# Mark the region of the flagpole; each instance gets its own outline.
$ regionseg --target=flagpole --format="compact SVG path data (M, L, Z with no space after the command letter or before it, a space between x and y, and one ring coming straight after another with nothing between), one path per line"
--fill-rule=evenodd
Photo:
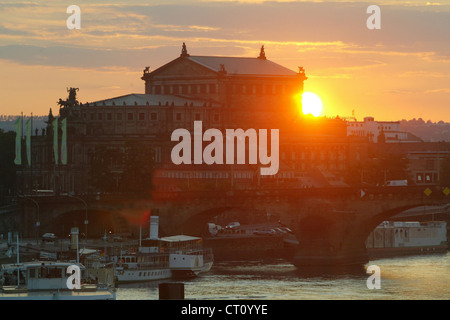
M139 243L139 251L141 248L141 244L142 230L142 222L140 225Z
M24 167L23 162L21 162L22 172L22 194L25 194L25 176L24 172L25 166ZM23 135L23 112L21 112L21 146L20 151L22 155L22 151Z
M19 232L17 232L17 286L19 289L20 283L20 268L19 264L20 260L19 255Z
M33 114L31 111L30 129L30 166L30 176L31 182L30 180L31 196L33 193L33 169L32 152L31 139L33 131Z

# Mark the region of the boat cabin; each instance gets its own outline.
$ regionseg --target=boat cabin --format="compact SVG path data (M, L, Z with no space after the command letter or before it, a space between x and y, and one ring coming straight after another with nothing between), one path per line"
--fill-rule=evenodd
M143 253L168 253L196 251L202 249L202 238L190 236L182 235L176 235L174 236L164 237L157 239L143 239L139 251Z
M28 290L68 290L67 283L67 279L71 276L67 272L68 267L76 263L64 262L35 261L18 264L10 264L2 265L0 271L3 287L10 286L15 286L24 287ZM83 277L84 266L79 265L82 279Z

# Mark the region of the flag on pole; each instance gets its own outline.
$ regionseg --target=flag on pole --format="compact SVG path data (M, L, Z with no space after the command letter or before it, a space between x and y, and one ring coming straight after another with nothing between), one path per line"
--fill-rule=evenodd
M15 158L14 162L16 165L20 165L22 164L21 155L21 142L22 136L21 138L22 132L22 124L21 117L18 117L14 124L15 132L16 130L15 149Z
M31 166L31 118L29 118L26 123L26 152L28 165Z
M67 132L66 134L67 128L67 123L66 118L62 120L62 132L61 151L61 162L64 166L65 165L67 164Z
M58 118L55 118L52 123L53 129L53 147L55 160L55 164L58 164Z

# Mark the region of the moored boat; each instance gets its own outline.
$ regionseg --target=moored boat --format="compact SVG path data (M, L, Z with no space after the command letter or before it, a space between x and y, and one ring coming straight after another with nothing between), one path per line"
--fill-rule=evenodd
M267 260L288 259L299 244L292 230L286 226L280 223L241 224L237 222L233 222L224 227L212 223L208 223L204 241L207 246L212 248L214 252L214 257L216 261L226 261Z
M447 235L447 226L445 221L439 221L421 222L415 221L409 222L393 221L385 221L373 230L366 241L366 247L370 258L377 258L404 255L408 255L445 252L448 250Z
M151 216L150 229L150 236L146 239L140 240L140 244L137 250L129 250L119 256L112 257L116 263L115 272L116 279L120 283L149 281L167 279L177 277L183 277L196 276L211 269L213 262L213 257L212 250L202 247L203 238L183 235L179 235L159 238L158 233L159 216Z
M80 283L79 288L69 288L68 281L71 275L67 273L69 267L77 266L80 270L80 281L86 278L85 271L85 267L81 264L66 262L33 261L16 264L3 264L0 271L2 281L0 293L0 300L116 300L115 292L108 285L103 285L93 282Z

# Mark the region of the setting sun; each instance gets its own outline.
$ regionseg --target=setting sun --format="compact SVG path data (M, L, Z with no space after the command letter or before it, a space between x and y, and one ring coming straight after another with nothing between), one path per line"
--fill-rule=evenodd
M319 96L314 93L310 92L304 92L302 95L302 110L305 115L310 114L311 114L316 117L320 115L322 111L322 102Z

